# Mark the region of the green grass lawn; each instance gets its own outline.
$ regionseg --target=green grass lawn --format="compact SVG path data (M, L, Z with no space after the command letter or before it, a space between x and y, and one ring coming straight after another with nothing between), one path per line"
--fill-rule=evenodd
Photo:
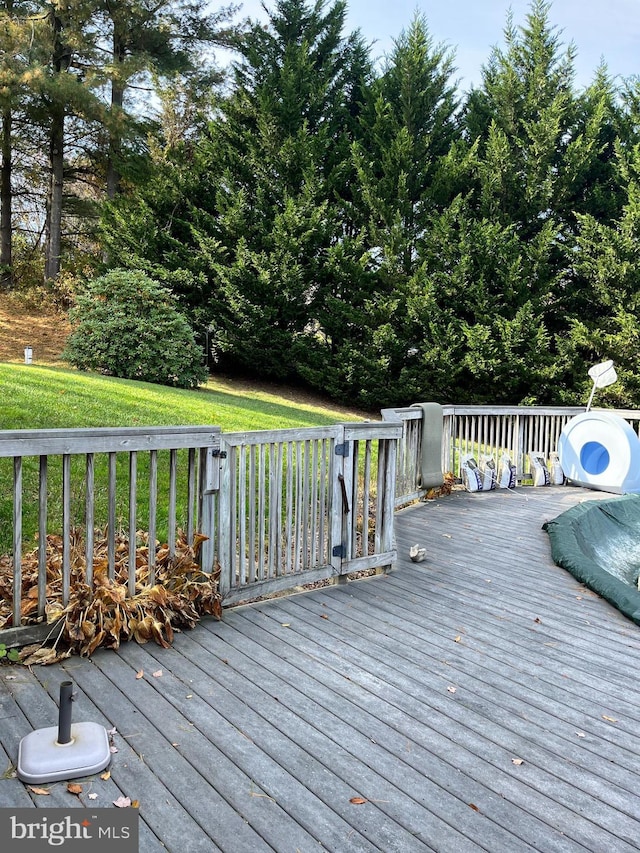
M361 420L365 415L326 403L295 400L295 390L286 398L273 391L247 389L245 382L236 390L232 381L214 379L206 386L193 392L129 380L125 380L57 368L7 364L0 364L0 430L114 426L215 425L228 432L328 425L346 420Z
M219 379L196 391L188 391L58 368L29 365L0 364L0 426L2 430L177 425L215 425L225 432L312 427L362 419L363 414L328 404L296 392ZM25 458L23 468L23 533L25 551L35 546L37 523L38 458ZM13 504L13 463L11 459L0 459L0 554L11 549ZM50 459L48 530L59 533L61 521L61 474L59 461ZM105 453L96 457L96 523L104 522L107 493L107 461ZM84 511L83 457L73 458L73 480L72 511L75 520L81 525ZM158 512L159 536L164 533L168 472L167 452L159 454ZM139 526L144 528L148 509L148 455L140 453L139 472ZM123 484L118 500L120 524L124 524L128 514L127 475L127 454L118 454L118 482ZM184 482L179 495L183 524L186 511ZM186 451L180 458L184 470Z

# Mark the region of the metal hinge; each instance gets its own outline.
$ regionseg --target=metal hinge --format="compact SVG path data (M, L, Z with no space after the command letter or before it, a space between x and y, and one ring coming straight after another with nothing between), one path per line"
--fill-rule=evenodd
M348 457L350 454L350 445L348 441L343 443L335 443L334 449L335 455L339 456Z
M211 452L212 457L224 459L227 458L227 452L222 450L218 448L213 448Z
M333 546L332 553L333 557L345 558L346 552L345 546L341 545Z

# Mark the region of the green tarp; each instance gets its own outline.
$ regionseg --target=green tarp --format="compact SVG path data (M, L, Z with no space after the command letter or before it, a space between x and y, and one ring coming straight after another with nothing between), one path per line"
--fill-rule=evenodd
M575 578L600 595L640 626L640 592L637 587L640 570L640 495L632 494L604 501L592 500L583 502L543 525L550 538L553 562L569 571Z

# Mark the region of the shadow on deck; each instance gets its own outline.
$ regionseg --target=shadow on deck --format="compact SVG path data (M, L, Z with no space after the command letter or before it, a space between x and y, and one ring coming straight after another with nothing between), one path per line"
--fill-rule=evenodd
M221 623L209 622L177 637L173 649L135 645L46 668L0 668L1 758L8 769L16 762L19 739L33 729L55 724L59 683L71 677L78 690L74 720L91 719L117 729L110 779L84 779L80 798L68 793L65 781L50 785L50 796L35 795L7 772L0 784L0 806L107 807L121 794L140 801L141 850L307 853L314 851L505 851L637 851L640 834L640 629L553 564L542 523L593 493L567 488L529 489L514 493L458 494L403 511L397 516L398 568L391 575L233 609ZM414 542L427 547L427 560L414 565L406 555Z

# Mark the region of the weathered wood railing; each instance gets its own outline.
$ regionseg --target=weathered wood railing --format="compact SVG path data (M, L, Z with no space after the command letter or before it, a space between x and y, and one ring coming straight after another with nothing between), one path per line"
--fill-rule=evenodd
M0 565L13 571L12 613L1 634L3 643L11 643L20 631L21 643L41 635L23 620L23 555L32 536L38 553L38 568L36 621L45 622L48 533L62 537L61 581L63 605L69 598L73 567L72 548L82 541L86 582L92 584L96 535L108 539L107 576L114 578L117 541L127 540L129 595L135 594L136 546L148 540L149 582L154 583L155 543L159 537L174 554L178 527L192 544L196 531L207 537L200 554L203 570L219 569L224 605L331 577L341 578L360 570L389 566L394 562L393 521L397 442L403 430L395 423L367 422L318 428L221 435L218 427L186 427L0 432L0 466L12 466L12 498L1 506Z
M27 550L24 532L36 543L38 554L37 617L42 622L45 614L47 574L47 534L53 531L62 538L61 584L63 605L68 602L72 569L72 541L79 529L84 542L86 580L90 584L93 578L95 533L99 529L104 530L107 541L107 573L114 578L116 557L116 538L120 530L126 530L129 556L128 586L130 595L135 593L135 562L139 526L149 533L149 581L154 582L155 546L156 536L162 533L171 554L175 548L177 527L184 529L189 542L193 541L194 531L200 530L214 542L215 531L207 527L212 517L211 504L217 487L215 454L219 449L219 427L161 427L152 429L144 428L0 431L0 464L13 466L13 490L10 513L1 513L0 554L9 545L12 557L13 591L11 630L3 630L2 641L8 644L23 625L21 592L23 550ZM159 501L158 489L160 453L166 466L161 481L166 492ZM40 632L24 630L19 634L23 643ZM213 555L210 544L203 554L203 560L212 562ZM158 505L164 507L159 520Z
M523 482L530 478L529 452L539 451L548 459L551 452L556 451L559 437L563 427L572 418L585 411L584 407L467 406L444 405L443 412L442 470L460 478L462 458L468 454L475 456L477 461L481 455L489 455L497 462L505 452L516 466L518 479ZM383 418L389 422L402 423L403 433L398 449L395 505L400 506L418 498L425 493L418 487L422 428L422 411L416 407L383 410ZM640 430L640 410L608 410L627 420L638 434Z
M332 577L342 577L360 570L391 565L395 559L393 544L393 504L396 444L401 434L400 426L376 422L268 432L224 434L222 439L221 514L230 522L221 526L220 540L221 588L225 604Z
M11 495L0 495L0 570L12 572L12 611L0 635L2 642L29 641L31 628L23 620L22 559L32 540L38 553L38 579L28 596L37 598L36 620L44 621L47 592L47 534L61 536L62 554L60 569L63 603L68 600L72 575L72 543L82 542L86 580L93 582L95 534L107 539L106 571L114 577L117 535L127 541L129 594L135 593L135 551L142 537L149 542L149 579L153 583L156 540L164 541L173 554L179 528L192 543L196 530L207 537L199 557L204 571L219 567L223 604L231 604L332 577L342 579L350 573L389 566L395 561L393 510L424 495L419 485L422 433L422 408L409 407L383 411L383 420L306 429L224 434L216 427L180 427L0 432L0 482L12 482ZM443 406L442 470L458 476L464 454L498 456L506 452L516 465L520 480L529 477L529 452L540 451L546 458L555 450L564 423L584 409L492 406ZM617 410L637 432L640 428L640 410Z

